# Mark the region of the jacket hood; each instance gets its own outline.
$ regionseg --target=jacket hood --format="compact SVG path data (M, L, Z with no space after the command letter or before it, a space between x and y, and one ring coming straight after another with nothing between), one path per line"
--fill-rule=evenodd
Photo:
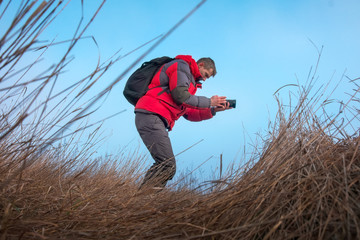
M198 66L196 62L192 57L191 55L179 55L175 57L175 59L179 59L183 60L188 63L188 64L190 68L191 72L195 79L197 81L201 79L202 79L202 77L199 70Z

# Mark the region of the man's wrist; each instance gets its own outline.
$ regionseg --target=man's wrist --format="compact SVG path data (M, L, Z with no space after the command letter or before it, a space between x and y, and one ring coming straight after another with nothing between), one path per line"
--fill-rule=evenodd
M211 106L210 109L213 116L217 115L216 114L215 107Z

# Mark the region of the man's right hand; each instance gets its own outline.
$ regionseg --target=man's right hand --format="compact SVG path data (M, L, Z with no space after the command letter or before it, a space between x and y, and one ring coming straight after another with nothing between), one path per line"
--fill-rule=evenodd
M226 96L220 96L217 95L213 96L209 99L211 99L211 106L217 107L221 107L226 105Z

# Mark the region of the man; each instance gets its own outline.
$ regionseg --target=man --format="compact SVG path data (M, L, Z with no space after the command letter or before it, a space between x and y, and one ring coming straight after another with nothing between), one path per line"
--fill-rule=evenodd
M219 96L215 95L210 98L194 95L199 87L203 84L199 81L205 81L210 77L216 75L216 69L214 61L210 58L201 58L197 62L189 55L177 55L174 60L163 65L155 75L150 83L148 92L144 96L140 98L135 107L135 123L138 131L144 143L148 149L155 162L146 173L142 186L158 187L162 188L166 185L167 181L172 179L175 174L176 168L176 163L168 133L173 127L176 120L183 116L188 120L193 121L200 121L212 118L219 111L230 109L225 96Z

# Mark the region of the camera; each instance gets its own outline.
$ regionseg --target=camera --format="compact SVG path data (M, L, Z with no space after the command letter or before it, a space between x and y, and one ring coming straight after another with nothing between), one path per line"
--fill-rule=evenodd
M231 99L227 100L225 100L229 103L229 107L232 108L236 108L236 100L235 99L229 100Z

